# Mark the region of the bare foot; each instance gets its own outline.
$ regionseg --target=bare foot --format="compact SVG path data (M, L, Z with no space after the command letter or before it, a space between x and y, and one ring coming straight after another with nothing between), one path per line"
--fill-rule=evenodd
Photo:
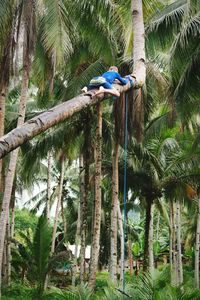
M82 88L81 91L81 92L86 93L87 93L88 89L86 86Z
M94 94L97 95L103 93L105 93L118 97L120 96L120 93L115 89L106 89L101 86L97 92Z

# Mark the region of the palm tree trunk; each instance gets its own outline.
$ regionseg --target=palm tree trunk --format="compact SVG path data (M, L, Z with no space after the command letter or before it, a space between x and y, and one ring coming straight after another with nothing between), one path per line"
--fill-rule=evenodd
M80 206L81 214L80 218L81 228L81 239L80 260L80 280L82 286L84 283L86 270L85 269L85 258L86 242L87 222L87 207L88 203L89 185L89 154L90 156L89 149L90 145L89 140L89 131L88 133L89 128L86 127L85 138L85 147L84 160L83 158L85 170L83 181L81 184L82 195L81 200Z
M82 199L84 194L84 185L83 166L83 155L80 155L79 160L79 169L80 187L80 199L78 205L78 214L76 231L75 244L75 250L73 263L72 276L72 286L75 286L76 280L76 275L78 271L78 266L77 268L78 260L78 249L80 242L81 221L81 211L80 206L83 201Z
M122 215L120 207L120 203L118 199L117 207L118 211L118 220L120 236L120 278L121 286L123 283L124 267L124 258L125 260L124 255L124 231L123 224Z
M149 263L148 265L149 259L148 260L149 254L149 235L150 227L151 217L152 199L150 198L146 198L147 208L146 206L146 211L145 228L144 246L144 256L143 267L144 271L147 271L148 267Z
M52 238L51 251L51 256L54 253L55 249L55 244L57 228L58 219L59 215L59 211L61 206L61 201L63 189L64 174L65 168L65 160L64 155L62 155L61 160L61 169L60 173L59 188L58 196L57 201L55 214L54 218L54 222Z
M200 242L200 197L198 200L198 209L197 222L196 235L195 252L195 285L198 290L199 288L199 258Z
M115 141L114 144L113 150L112 171L112 199L111 220L111 232L110 261L110 277L111 281L115 284L117 283L117 220L118 200L118 179L119 181L118 174L118 151L119 145L117 141Z
M177 243L178 259L178 281L180 286L183 282L183 273L182 258L181 241L181 215L180 217L181 211L181 207L180 202L181 201L177 200L177 208L176 206L177 212Z
M63 197L61 197L61 210L62 220L63 226L64 238L65 243L67 239L67 224L65 214L63 199Z
M4 86L0 92L0 136L1 138L4 134L4 128L5 112L5 98L6 92ZM2 185L2 161L0 158L0 193L3 192Z
M141 142L143 134L144 120L144 108L142 92L141 87L145 84L146 76L146 68L145 59L146 61L145 52L145 39L144 24L143 15L142 0L132 0L131 3L132 16L133 28L133 60L134 64L133 69L133 75L136 79L135 86L140 89L134 95L134 109L133 107L134 115L134 120L135 136L138 142Z
M132 4L131 8L132 12L133 32L133 59L134 63L133 74L134 75L136 79L136 83L134 84L138 86L138 87L142 87L145 83L146 77L146 67L145 62L146 58L145 53L145 36L144 25L143 14L142 1L140 0L132 0Z
M92 97L86 94L80 95L74 98L56 106L45 112L29 120L25 123L20 128L16 128L6 135L0 138L0 159L10 152L18 147L27 141L57 124L58 124L69 118L76 113L86 108L86 107L94 105L100 102L102 99L107 98L105 94L99 94L96 96ZM116 88L122 93L130 89L132 86L129 81L125 86L116 85ZM94 90L91 94L96 92Z
M153 203L151 210L151 217L149 233L149 271L152 273L154 269L154 257L153 250L154 234L154 229L153 225L154 215L154 205Z
M51 190L51 185L52 177L51 179L52 167L52 160L53 158L51 150L48 154L48 165L47 182L47 193L46 210L46 214L48 222L49 224L50 218L50 206Z
M19 148L14 151L11 154L9 165L7 173L5 182L6 182L3 200L2 205L0 223L1 232L0 237L0 270L2 266L2 264L3 250L5 238L6 227L7 217L8 219L9 208L12 190L15 172L17 161ZM21 91L19 107L19 114L18 118L17 127L21 127L24 122L26 107L27 98L28 92L29 74L30 70L30 65L31 63L29 55L26 50L26 46L24 43L24 52L28 55L24 55L23 70L22 86Z
M170 207L171 205L171 210L172 232L172 257L171 276L171 284L172 286L176 286L179 284L178 267L178 262L177 243L177 218L175 214L175 212L177 212L176 206L176 202L172 202L171 200Z
M96 146L95 168L95 202L94 219L93 232L92 249L92 253L90 267L89 283L88 284L90 288L90 289L94 289L96 281L96 274L98 265L99 249L100 234L101 218L101 181L102 149L102 105L100 102L97 106L97 122L96 137L96 141L95 148Z

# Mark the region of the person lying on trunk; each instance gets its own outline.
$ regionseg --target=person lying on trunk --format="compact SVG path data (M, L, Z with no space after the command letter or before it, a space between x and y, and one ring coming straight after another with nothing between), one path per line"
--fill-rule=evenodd
M84 87L81 92L88 93L86 92L92 90L96 89L100 89L94 94L96 95L105 92L117 97L121 96L120 95L119 91L113 86L113 83L118 83L118 82L123 85L125 85L128 83L129 79L127 78L122 78L118 72L118 68L115 66L111 66L108 71L99 76L92 78L90 82L88 87Z

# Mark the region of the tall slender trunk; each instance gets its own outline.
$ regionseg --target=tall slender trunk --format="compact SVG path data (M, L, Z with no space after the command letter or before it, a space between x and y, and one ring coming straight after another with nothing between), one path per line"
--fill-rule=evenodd
M1 211L0 226L1 230L0 241L0 269L2 266L3 249L4 245L6 228L6 224L8 216L12 189L17 161L18 156L19 148L17 149L11 153L9 165L7 173L5 182L6 182L4 194ZM26 50L26 43L24 43L24 51L23 72L22 85L20 98L19 109L19 114L18 118L17 127L21 126L24 122L25 116L26 106L28 91L29 76L30 68L31 63L29 55Z
M169 234L169 258L170 266L171 282L171 286L173 281L172 279L173 265L173 205L171 201L170 200L169 207L169 217L170 221Z
M172 225L172 230L172 256L171 275L171 285L176 286L179 284L178 269L178 262L177 243L177 221L176 212L177 212L176 208L176 204L175 200L174 202L171 201L170 205L171 211L170 209Z
M118 179L119 181L118 174L118 151L119 145L117 141L114 141L113 149L112 170L112 198L111 219L111 236L110 257L110 277L111 281L115 284L117 283L117 221L118 201Z
M145 84L146 76L146 68L145 59L146 61L145 52L145 39L144 24L143 15L142 0L132 0L131 3L132 18L133 28L133 60L134 64L133 69L133 75L136 79L135 86L141 88ZM134 109L133 107L134 115L134 120L135 136L138 142L141 142L143 136L144 118L144 107L142 94L142 90L140 89L135 93L137 94L133 93L134 101Z
M147 271L149 263L149 234L151 218L152 198L146 198L146 204L147 202L146 211L145 228L144 246L144 256L143 267L144 271Z
M63 200L64 200L62 196L61 198L61 209L62 221L63 225L64 239L65 243L67 239L67 224L65 214L64 204Z
M198 205L197 210L198 208L197 221L196 236L195 249L195 285L198 290L199 288L199 259L200 243L200 197L198 200Z
M72 277L72 286L75 286L76 280L76 275L78 271L78 266L77 268L78 260L78 249L80 242L80 203L81 201L79 199L78 208L78 214L76 231L75 242L75 250L73 262ZM79 166L80 190L80 198L82 198L84 194L84 183L82 179L83 163L83 157L82 154L79 158ZM83 192L82 190L83 188Z
M63 189L64 174L65 166L65 160L64 155L62 155L61 160L61 167L59 183L59 189L57 201L55 214L54 218L54 222L52 238L51 251L51 256L54 253L55 249L55 244L57 228L59 213L59 212L61 205L61 201Z
M55 212L53 229L52 238L51 248L50 255L51 256L54 254L55 250L55 246L57 227L59 215L59 211L61 206L61 201L63 189L64 174L65 168L65 160L64 155L62 155L61 160L61 167L59 183L59 188L57 200L56 206L56 210ZM44 285L44 289L45 291L48 285L49 279L49 274L47 274L45 280Z
M140 88L144 85L146 78L146 67L145 60L146 62L145 49L145 38L144 23L143 16L142 1L140 0L132 0L131 10L132 10L133 35L133 61L134 63L133 74L136 78L136 83Z
M177 210L176 214L177 220L177 243L178 261L178 282L180 286L183 282L183 274L182 257L181 240L181 207L180 200L177 200L177 205L176 210Z
M53 158L52 153L50 150L48 153L48 163L47 184L47 193L46 210L46 216L49 223L50 219L50 206L51 190L51 185L52 177L51 179L52 167L52 160Z
M151 216L149 232L149 271L152 273L154 269L154 255L153 250L154 234L154 229L153 225L154 217L154 204L152 204L151 212Z
M85 259L86 243L87 223L87 207L88 203L89 185L89 157L90 153L89 150L90 144L89 137L89 127L86 126L85 137L85 152L83 157L84 165L84 169L85 169L83 181L81 184L82 195L81 199L80 208L81 214L80 218L81 228L81 238L80 259L80 280L82 286L84 283L86 270L85 267Z
M96 151L95 172L95 202L94 219L93 232L92 249L92 253L90 267L89 284L88 282L90 289L94 289L96 281L96 274L98 266L99 248L100 235L101 217L101 176L102 154L102 105L100 102L97 106L97 118L96 141L95 148L96 146Z
M124 233L123 222L122 215L120 207L120 203L118 199L117 207L118 213L118 220L120 236L120 278L121 286L123 283L124 266Z
M5 112L5 100L6 92L5 87L3 87L0 92L0 137L4 135L4 128ZM2 175L2 164L3 162L1 158L0 161L0 197L2 192L3 193Z

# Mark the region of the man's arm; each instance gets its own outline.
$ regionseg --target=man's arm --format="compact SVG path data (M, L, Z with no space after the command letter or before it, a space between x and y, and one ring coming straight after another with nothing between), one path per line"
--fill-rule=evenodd
M119 80L122 85L126 85L128 83L128 79L126 79L122 77L121 77L119 73L116 73L116 79Z

